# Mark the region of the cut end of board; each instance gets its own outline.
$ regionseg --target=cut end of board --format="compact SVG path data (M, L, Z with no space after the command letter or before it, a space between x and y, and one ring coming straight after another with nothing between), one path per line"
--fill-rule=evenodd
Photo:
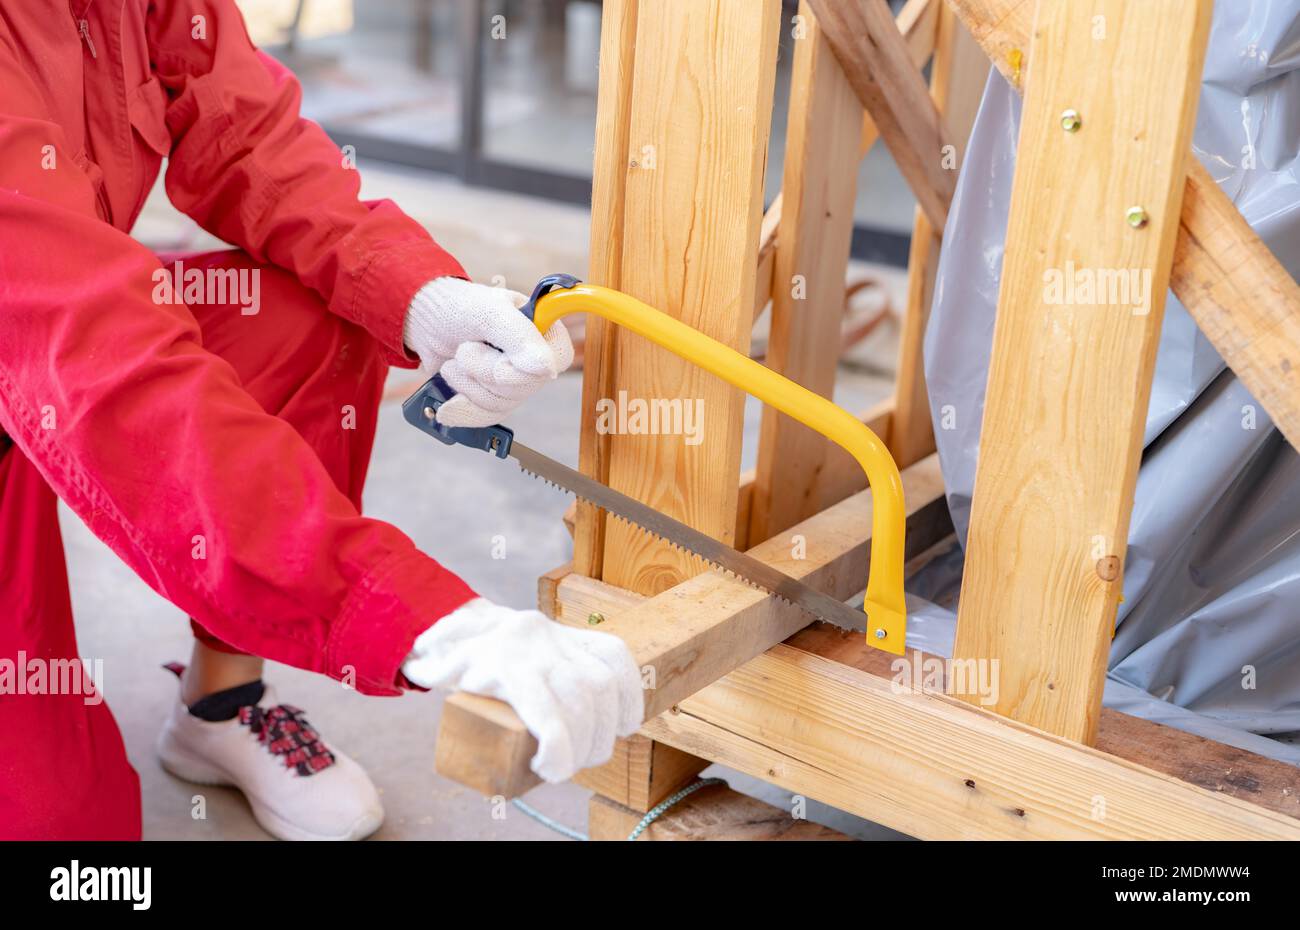
M529 763L539 748L537 742L510 706L502 701L466 693L454 693L444 703L435 753L435 770L441 775L489 797L516 798L542 782L531 769Z

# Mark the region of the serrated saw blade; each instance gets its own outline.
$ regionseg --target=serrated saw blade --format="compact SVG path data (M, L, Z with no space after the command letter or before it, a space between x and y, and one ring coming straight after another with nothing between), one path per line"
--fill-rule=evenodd
M516 459L522 470L535 476L651 533L672 545L687 550L715 567L736 577L807 612L812 616L848 630L863 632L866 628L865 613L812 588L761 561L724 544L707 535L515 441L511 445L508 454Z

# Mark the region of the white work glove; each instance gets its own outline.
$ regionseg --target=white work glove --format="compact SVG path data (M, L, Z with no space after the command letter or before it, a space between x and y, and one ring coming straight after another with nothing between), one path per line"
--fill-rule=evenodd
M439 408L437 422L451 427L479 427L493 425L573 363L573 348L565 326L558 320L543 336L519 310L528 300L516 291L472 283L458 278L440 277L425 284L414 296L404 321L403 338L406 346L420 358L423 368L440 374L459 395Z
M456 609L419 636L401 669L408 681L425 688L444 686L499 699L509 703L526 727L538 739L539 750L530 762L532 770L547 782L565 781L580 770L604 763L611 758L615 737L632 735L643 723L644 699L639 671L625 643L615 635L565 626L534 610L513 610L479 597Z

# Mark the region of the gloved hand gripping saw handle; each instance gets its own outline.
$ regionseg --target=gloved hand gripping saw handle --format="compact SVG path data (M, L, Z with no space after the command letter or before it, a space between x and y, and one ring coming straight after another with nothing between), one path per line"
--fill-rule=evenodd
M738 352L630 296L608 288L586 284L569 275L551 275L543 278L522 310L543 333L558 319L571 313L590 312L630 330L719 377L839 444L863 466L872 490L872 540L865 606L868 644L899 655L904 652L906 619L903 579L906 523L902 482L896 465L882 441L862 422L832 402L787 379ZM443 427L434 420L438 408L456 394L437 374L402 405L409 423L447 444L462 444L506 457L514 432L500 425L478 429Z
M513 430L500 425L478 428L444 426L436 421L435 416L442 405L456 396L456 391L436 372L426 383L403 403L403 414L408 423L448 445L462 445L490 452L501 458L507 458L513 437ZM572 288L580 283L577 278L566 274L553 274L545 277L538 283L528 301L519 311L535 324L538 301L555 288ZM550 327L548 322L546 326L538 325L539 331L544 333Z

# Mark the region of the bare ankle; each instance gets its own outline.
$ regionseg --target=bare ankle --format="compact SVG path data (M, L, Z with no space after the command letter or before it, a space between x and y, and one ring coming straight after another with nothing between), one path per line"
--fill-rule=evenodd
M188 706L209 695L258 680L262 677L264 661L254 656L222 652L211 648L196 640L193 649L190 663L182 679L182 701Z

